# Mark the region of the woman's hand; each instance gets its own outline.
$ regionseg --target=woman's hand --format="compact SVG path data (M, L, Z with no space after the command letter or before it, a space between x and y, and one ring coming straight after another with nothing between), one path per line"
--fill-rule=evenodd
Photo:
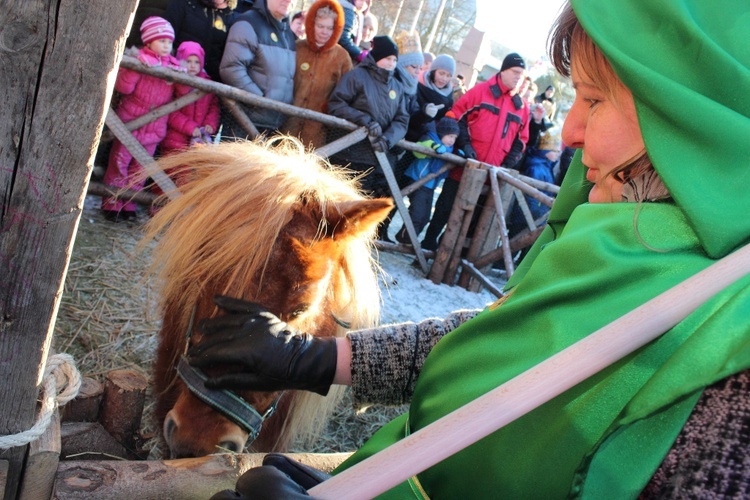
M295 390L306 390L326 395L336 374L337 349L335 338L316 338L311 335L294 331L287 324L258 304L223 296L215 296L214 303L228 313L222 316L201 321L198 327L204 336L200 343L188 350L188 361L195 367L239 366L241 371L209 378L206 382L206 387L213 388L262 391Z

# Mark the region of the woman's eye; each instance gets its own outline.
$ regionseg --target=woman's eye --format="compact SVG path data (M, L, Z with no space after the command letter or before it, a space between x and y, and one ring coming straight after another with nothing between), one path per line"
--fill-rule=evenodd
M601 102L600 100L596 99L584 99L585 102L588 103L590 109L595 107L595 106Z

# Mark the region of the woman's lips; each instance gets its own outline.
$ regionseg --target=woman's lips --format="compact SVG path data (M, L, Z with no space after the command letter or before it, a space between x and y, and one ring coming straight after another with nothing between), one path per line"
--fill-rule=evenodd
M587 167L586 178L589 182L595 183L596 181L596 172L594 169L588 168Z

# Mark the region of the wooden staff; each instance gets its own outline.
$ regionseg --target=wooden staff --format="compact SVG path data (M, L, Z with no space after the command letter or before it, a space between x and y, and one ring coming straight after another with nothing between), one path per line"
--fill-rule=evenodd
M473 401L388 447L384 450L307 491L312 496L325 499L357 499L372 498L388 490L476 442L559 395L653 340L676 325L716 294L750 273L750 245L747 245L574 344Z
M490 181L492 194L494 198L498 217L498 222L500 226L500 234L501 244L507 277L510 278L514 271L513 259L510 248L507 226L505 220L505 213L500 195L497 171L497 167L490 170Z

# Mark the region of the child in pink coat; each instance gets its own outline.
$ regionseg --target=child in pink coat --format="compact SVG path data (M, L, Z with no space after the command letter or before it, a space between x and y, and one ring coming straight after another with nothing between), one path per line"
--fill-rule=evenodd
M125 124L171 101L173 96L173 86L164 80L120 67L114 89L122 96L115 112ZM169 22L159 17L153 16L146 19L140 27L141 36L144 46L138 53L138 59L147 66L164 66L180 70L179 61L171 55L174 31ZM103 180L105 184L119 188L126 188L139 191L143 189L145 178L141 173L142 167L119 141L114 141ZM149 154L153 155L158 145L166 136L168 116L164 116L134 131L133 135ZM107 219L116 222L120 220L134 219L136 215L136 202L117 199L105 196L102 200L102 212Z
M160 145L161 154L166 155L177 151L186 149L193 143L208 139L216 132L220 118L220 110L218 98L213 94L207 94L196 101L168 115L168 124L166 136ZM205 54L204 49L196 42L187 41L181 43L177 51L177 58L186 69L189 75L210 80L210 76L204 71ZM191 86L180 84L174 84L174 98L180 98L195 89ZM182 184L183 179L174 176L175 172L167 172L178 186ZM157 194L163 193L158 186L154 185L151 191Z

